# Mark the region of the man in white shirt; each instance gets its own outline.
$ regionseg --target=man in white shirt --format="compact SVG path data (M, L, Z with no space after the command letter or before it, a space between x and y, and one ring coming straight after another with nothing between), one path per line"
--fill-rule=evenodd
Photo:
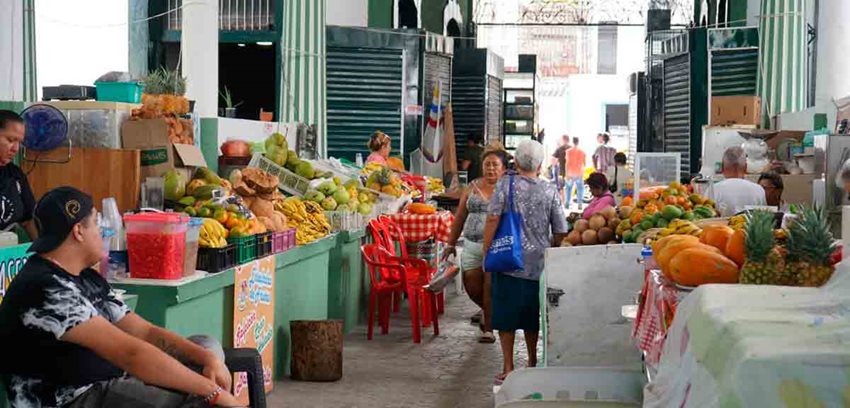
M731 147L724 152L722 161L724 180L710 186L705 195L716 202L716 207L721 216L725 217L734 215L744 210L746 206L762 206L766 205L765 191L760 185L745 179L747 168L746 155L741 147Z

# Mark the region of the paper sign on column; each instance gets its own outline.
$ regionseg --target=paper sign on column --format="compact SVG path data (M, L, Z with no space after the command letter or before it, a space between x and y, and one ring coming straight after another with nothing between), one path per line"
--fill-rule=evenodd
M234 348L256 348L261 355L265 390L268 393L272 391L273 385L272 377L273 373L274 300L274 287L275 257L271 256L242 265L235 268L233 335L233 342ZM244 405L248 404L247 376L244 372L234 376L234 394Z

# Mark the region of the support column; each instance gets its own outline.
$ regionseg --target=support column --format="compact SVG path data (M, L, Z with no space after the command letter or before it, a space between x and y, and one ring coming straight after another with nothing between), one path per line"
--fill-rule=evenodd
M816 106L827 106L830 110L834 109L833 98L841 98L850 95L850 76L847 71L850 66L850 27L847 23L850 19L850 1L840 1L820 0L819 20L817 24L818 34L816 96Z
M189 2L184 2L182 13L181 57L182 61L182 73L187 79L187 98L196 101L195 109L200 117L217 117L218 99L219 29L218 0L194 0Z
M150 47L149 22L130 24L128 28L129 42L129 71L132 76L136 78L143 78L148 72L148 62ZM149 4L148 0L130 0L128 10L129 18L129 22L145 20L148 16Z
M0 101L24 101L24 27L23 22L24 0L0 0L0 61L4 61L0 66Z

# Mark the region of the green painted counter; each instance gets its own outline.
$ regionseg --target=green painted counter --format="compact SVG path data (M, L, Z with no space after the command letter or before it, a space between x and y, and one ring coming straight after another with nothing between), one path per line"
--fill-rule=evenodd
M170 286L115 283L115 287L125 289L128 293L139 295L137 313L154 323L185 336L202 333L218 338L226 348L232 346L232 336L234 273L232 269L178 285ZM279 379L289 372L289 358L290 348L289 321L296 320L328 319L328 278L330 254L338 242L338 233L306 245L297 247L276 256L275 291L275 335L274 340L275 362L275 378Z
M360 251L362 240L365 235L365 230L341 231L337 236L337 243L330 253L329 283L328 290L328 315L330 319L344 319L344 332L349 333L365 316L365 309L367 305L367 298L370 282L364 273L365 269Z

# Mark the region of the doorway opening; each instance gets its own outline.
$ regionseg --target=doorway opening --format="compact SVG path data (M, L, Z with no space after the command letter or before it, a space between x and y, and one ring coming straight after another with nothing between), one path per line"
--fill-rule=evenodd
M237 118L256 120L260 119L260 111L269 112L274 112L274 120L280 117L276 109L276 57L277 43L219 43L219 90L223 95L228 89L234 105L239 104L236 111ZM224 99L219 97L219 109L226 108Z

